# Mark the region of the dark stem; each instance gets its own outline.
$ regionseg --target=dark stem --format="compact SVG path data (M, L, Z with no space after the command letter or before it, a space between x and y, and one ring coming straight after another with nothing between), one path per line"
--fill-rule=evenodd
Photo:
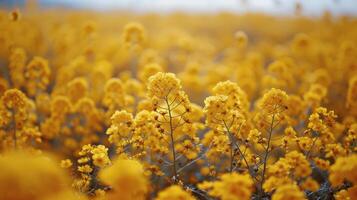
M12 120L14 131L12 132L14 132L13 136L14 144L14 148L16 151L17 147L17 134L16 136L17 128L15 114L15 110L13 110L12 113Z
M165 101L167 105L168 109L169 116L170 132L171 146L172 150L173 162L173 170L174 180L177 181L178 179L176 165L176 155L174 143L174 139L173 132L174 132L173 128L172 119L172 115L170 105L167 98L166 97Z
M263 167L262 178L260 186L260 197L263 197L264 192L263 187L264 182L265 180L265 176L267 163L267 159L269 154L269 150L270 146L271 138L272 135L274 122L275 114L274 115L273 113L271 122L270 127L270 129L268 135L268 140L267 147L265 151L264 159L263 164L264 162Z
M234 153L233 152L233 146L234 144L237 149L239 153L242 157L246 165L249 172L250 172L250 168L248 162L245 157L243 153L240 149L239 145L236 143L234 141L233 135L231 134L230 129L227 125L225 121L223 121L224 124L230 139L231 147L231 165L230 172L234 171L233 170ZM239 133L240 131L243 124L241 124L239 128Z

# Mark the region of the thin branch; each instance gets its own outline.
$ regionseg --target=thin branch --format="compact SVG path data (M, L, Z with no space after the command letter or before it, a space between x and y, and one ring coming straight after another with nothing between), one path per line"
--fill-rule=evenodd
M267 164L267 160L269 152L271 138L273 130L274 124L275 114L273 114L270 126L270 131L269 131L267 147L266 149L264 158L263 163L264 164L263 167L262 178L260 186L261 194L260 192L260 197L262 197L264 192L263 190L263 186L265 179L266 168Z
M165 101L167 105L170 119L169 118L170 128L170 134L171 144L173 159L173 170L174 180L176 181L178 180L176 165L176 154L174 142L174 135L173 137L174 132L172 120L172 116L170 106L167 98L165 98Z
M208 151L212 145L212 142L209 147L205 150L205 152L204 152L199 156L197 158L186 164L178 170L178 174L179 173L185 168L189 166L205 156L206 152Z

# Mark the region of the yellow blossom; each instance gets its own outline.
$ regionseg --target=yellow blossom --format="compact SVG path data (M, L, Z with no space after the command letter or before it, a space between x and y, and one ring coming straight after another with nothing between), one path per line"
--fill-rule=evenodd
M157 197L156 200L183 200L181 199L190 200L194 200L195 198L188 192L184 190L179 186L175 185L173 185L159 192Z
M232 173L230 174L223 174L220 178L220 180L209 183L205 182L199 185L199 188L206 190L209 190L209 194L215 197L218 197L223 200L237 199L238 200L246 200L250 199L253 189L253 181L249 175L243 175L236 173Z
M1 197L5 199L27 199L31 200L44 199L51 199L66 194L73 197L67 199L75 199L73 193L70 188L69 179L67 176L56 163L51 156L41 155L42 156L21 152L11 152L0 157L0 168L1 170L0 175Z
M304 194L296 185L292 184L288 184L280 187L276 190L272 197L272 200L283 200L287 199L292 200L304 200L306 199Z
M67 159L63 160L62 159L60 166L63 168L67 168L71 167L73 163L72 162L71 160Z
M113 160L113 165L106 168L99 172L99 178L105 183L109 185L114 188L113 192L108 193L108 199L121 199L125 200L136 199L145 199L148 191L148 183L144 174L144 170L142 165L138 161L132 160L125 160L120 158L114 161Z

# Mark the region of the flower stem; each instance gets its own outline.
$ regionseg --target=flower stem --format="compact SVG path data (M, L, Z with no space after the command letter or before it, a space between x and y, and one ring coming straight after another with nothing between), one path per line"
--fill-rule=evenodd
M273 113L271 122L270 127L270 129L268 134L268 138L267 149L266 147L265 152L263 164L263 169L261 181L260 188L260 197L263 197L264 192L263 187L263 186L265 180L265 176L267 163L267 159L269 154L269 150L270 146L272 133L273 133L275 114L274 115Z
M174 132L172 119L172 115L170 105L167 98L166 97L165 101L167 105L169 116L170 132L171 146L172 150L173 162L173 176L175 181L179 180L178 179L176 165L176 154L174 140Z
M240 148L238 144L234 142L234 139L232 133L231 134L230 129L227 125L225 121L223 121L225 127L229 137L231 145L230 144L231 152L231 157L230 172L234 171L233 170L234 156L233 149L233 145L235 145L239 153L242 157L246 165L249 172L250 174L250 169L249 164ZM241 126L239 128L239 132L240 132L242 125L241 123Z

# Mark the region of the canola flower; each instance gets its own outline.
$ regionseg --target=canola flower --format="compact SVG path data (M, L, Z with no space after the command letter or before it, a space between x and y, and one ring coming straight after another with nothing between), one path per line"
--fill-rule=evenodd
M32 7L9 10L0 8L0 149L0 199L18 200L27 199L49 200L54 199L136 200L147 199L167 200L196 199L267 199L280 200L325 199L357 199L357 77L356 18L351 16L335 18L327 13L319 18L307 18L300 16L302 5L296 4L296 17L269 16L260 13L239 15L225 13L196 15L174 14L169 15L121 13L100 13L75 10L63 12L59 10L48 11Z
M250 198L252 194L253 186L253 181L249 175L247 174L243 175L232 172L234 173L227 174L223 174L220 178L220 180L212 182L205 182L201 183L198 187L209 191L208 193L214 197L218 197L223 200L228 200L232 199L243 200L250 199Z
M70 186L70 178L58 165L55 159L50 156L44 155L36 155L38 154L19 151L5 153L0 157L1 169L0 179L1 181L1 199L24 199L35 200L56 199L60 197L66 199L87 199L84 195L77 194ZM27 170L22 169L25 165Z
M146 195L148 191L148 182L144 173L144 169L142 165L137 161L133 160L121 159L113 161L113 165L106 168L99 173L99 178L105 183L113 187L113 192L108 195L108 199L122 199L126 200L135 199L145 199Z
M183 190L180 186L174 185L173 185L159 192L158 197L157 196L156 200L179 200L183 199L188 200L194 200L195 198L188 192Z

